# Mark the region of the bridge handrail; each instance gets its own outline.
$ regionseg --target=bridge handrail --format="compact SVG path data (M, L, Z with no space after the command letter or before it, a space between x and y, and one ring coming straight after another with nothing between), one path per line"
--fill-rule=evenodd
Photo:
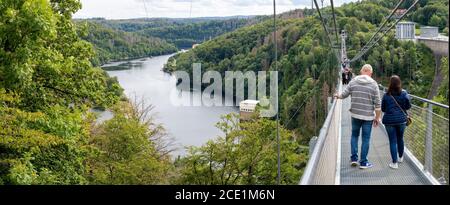
M419 100L419 101L434 105L435 106L441 107L447 109L449 109L449 105L447 105L440 103L424 98L416 96L417 95L408 94L411 98ZM384 85L379 84L380 89L384 91L386 90L386 87L382 86Z
M319 153L322 147L325 140L325 138L328 132L328 127L330 126L334 108L336 107L336 99L333 103L329 112L323 126L320 131L317 142L316 143L314 147L313 152L311 155L310 159L309 159L304 172L301 179L300 184L301 185L305 185L309 184L310 178L311 180L313 170L315 167L319 158Z
M320 131L319 135L309 159L304 172L299 183L301 185L306 185L310 184L310 182L313 176L313 172L315 169L317 165L320 155L319 157L320 152L322 149L329 130L328 128L330 127L334 113L335 107L336 109L337 100L334 99L332 104L328 112L327 116L323 125ZM339 71L339 75L337 87L339 92L342 90L341 75Z
M435 106L441 107L447 109L449 109L449 105L447 105L440 103L424 98L409 94L412 98L416 99L423 102L434 105Z
M306 185L315 183L314 180L317 174L318 168L320 162L321 154L323 154L325 144L330 131L337 106L337 100L333 100L333 102L329 110L323 126L320 131L317 141L312 149L311 156L307 164L303 175L299 183L301 185ZM426 119L416 119L416 125L420 121L426 120L429 127L424 130L422 134L420 131L420 137L423 133L422 141L426 141L423 152L426 153L416 153L424 155L422 160L417 160L413 154L414 150L411 150L411 156L415 158L418 164L420 165L422 173L429 175L427 178L431 177L435 179L435 182L438 177L435 170L433 173L433 145L431 128L432 118L428 116ZM423 108L427 113L431 113L431 115L438 115L433 112L432 106L436 106L446 109L450 106L443 104L427 99L413 95L409 94L412 98L417 100L421 102L428 103L428 108ZM341 79L339 78L337 89L338 89L339 93L342 89ZM380 90L384 91L387 89L379 84ZM414 130L414 134L419 134L418 131ZM416 110L414 110L413 115L417 115ZM447 177L442 177L445 182ZM449 155L444 153L443 156L447 156ZM442 118L445 120L449 120Z
M415 122L405 131L405 150L409 150L413 158L415 158L414 163L433 184L448 184L448 169L442 168L443 167L448 167L448 116L443 116L433 110L434 106L448 110L450 106L435 101L409 94L411 98L428 105L426 107L412 104L409 114ZM386 88L380 84L379 85L381 91L385 92ZM447 148L445 152L445 147Z

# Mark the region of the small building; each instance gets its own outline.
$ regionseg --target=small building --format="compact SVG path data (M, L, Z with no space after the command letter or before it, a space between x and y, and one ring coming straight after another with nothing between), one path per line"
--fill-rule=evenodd
M439 35L439 28L437 27L428 26L424 26L420 28L420 37L427 38L437 38Z
M194 48L200 45L201 44L194 44L193 43L192 48Z
M415 23L413 22L399 22L396 26L396 39L403 40L414 40L415 38Z
M245 101L241 101L239 105L240 115L240 119L243 120L247 120L249 119L255 114L256 108L260 101L254 100L243 100Z

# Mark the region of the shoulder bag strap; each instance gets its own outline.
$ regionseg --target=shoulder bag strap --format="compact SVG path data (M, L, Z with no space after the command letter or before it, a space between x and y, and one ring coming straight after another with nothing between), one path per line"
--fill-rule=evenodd
M400 108L404 115L408 117L408 115L398 103L395 98L391 95L389 93L389 97L390 95L394 101L399 108Z

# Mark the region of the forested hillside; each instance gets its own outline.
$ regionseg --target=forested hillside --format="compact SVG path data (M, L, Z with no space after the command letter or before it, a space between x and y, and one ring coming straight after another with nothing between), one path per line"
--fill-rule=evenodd
M439 27L440 30L448 35L448 20L449 10L448 12L449 0L421 0L420 3L421 7L409 18L413 21L423 25L435 26Z
M205 22L186 24L176 25L172 25L161 27L146 28L138 32L144 35L156 37L164 39L180 48L191 48L193 44L198 44L205 41L209 40L220 35L224 33L230 32L236 29L246 25L249 21L246 19L231 19L229 20L214 20Z
M159 38L153 37L146 37L137 33L133 33L116 30L104 26L100 24L86 21L77 21L81 38L93 44L96 55L92 60L93 65L101 65L108 62L142 57L162 55L172 53L178 50L175 46Z
M128 32L138 33L145 36L160 38L175 45L179 48L191 48L193 44L197 44L210 39L244 26L254 24L267 17L263 16L257 17L245 17L237 16L235 17L211 18L198 18L176 19L159 18L143 19L117 20L91 19L89 21L98 23L107 27Z
M320 23L315 16L308 16L304 18L283 18L278 21L277 39L279 47L279 58L281 109L281 116L284 126L296 130L301 142L306 143L318 130L324 119L326 108L326 100L335 84L336 75L338 70L337 63L326 40ZM192 63L198 62L202 64L203 70L216 70L223 73L227 70L253 71L268 70L274 70L272 31L272 23L271 20L231 32L203 44L188 52L176 55L169 61L176 60L176 64L170 61L166 67L167 71L182 70L190 71ZM384 85L389 76L395 74L400 75L404 81L405 88L417 95L426 97L433 79L435 67L435 60L430 50L424 45L411 42L397 41L392 34L384 38L379 45L364 56L362 60L352 64L356 73L365 62L371 64L375 69L374 78ZM348 34L347 44L349 58L353 57L365 44L393 6L385 1L371 0L347 4L337 9L338 16L337 23L340 30L345 29ZM299 112L295 111L300 107ZM317 106L319 111L315 111Z

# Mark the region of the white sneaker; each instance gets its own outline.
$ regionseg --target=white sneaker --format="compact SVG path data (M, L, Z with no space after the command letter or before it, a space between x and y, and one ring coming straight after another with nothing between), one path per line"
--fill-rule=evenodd
M398 163L390 163L389 166L390 168L394 169L398 169Z
M403 162L404 158L405 157L400 157L399 159L398 157L398 162L401 163Z

